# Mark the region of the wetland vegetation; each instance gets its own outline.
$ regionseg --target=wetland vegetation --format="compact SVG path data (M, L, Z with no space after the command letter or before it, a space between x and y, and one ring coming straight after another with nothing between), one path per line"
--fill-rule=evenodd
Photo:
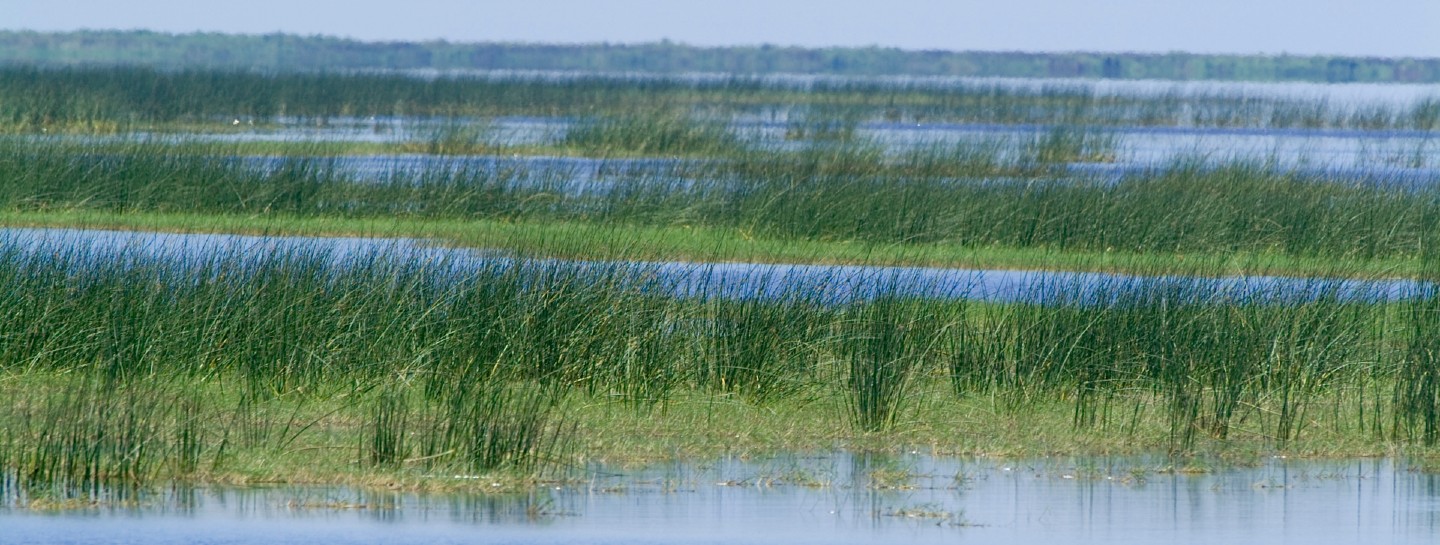
M735 117L780 122L805 119L836 129L861 121L886 121L895 123L1022 124L1053 126L1404 130L1428 131L1440 127L1440 98L1431 96L1400 104L1346 104L1313 97L1235 92L1213 89L1158 86L1145 93L1101 92L1088 83L1027 85L983 80L942 81L910 80L793 80L738 76L694 79L615 75L529 75L508 73L427 77L389 73L262 73L233 70L163 70L134 67L44 68L0 65L0 132L34 133L43 131L110 132L222 128L239 119L243 128L289 120L320 127L346 119L391 118L492 118L502 116L569 117L617 116L623 119L655 119L668 109L728 121ZM614 131L606 147L622 142L624 131Z
M778 46L700 47L672 42L637 44L574 44L460 43L441 41L376 43L326 36L306 36L274 33L261 36L208 33L176 34L147 31L84 30L69 32L0 31L0 64L34 63L52 67L117 64L150 66L171 69L223 67L267 71L363 70L411 70L419 73L460 70L576 71L678 74L701 73L820 74L835 76L882 76L1151 79L1166 80L1359 82L1440 82L1440 59L1277 55L1166 54L1069 52L1065 53L908 51L896 48L807 48Z
M1362 178L1251 157L1186 157L1118 172L1075 167L1116 161L1115 126L1402 132L1423 137L1440 129L1440 102L1354 108L1301 99L1211 95L1101 95L1080 87L1018 90L1004 86L600 77L440 77L4 67L0 99L0 218L6 225L415 238L496 252L504 259L413 258L410 254L238 249L165 257L125 248L29 247L20 233L0 239L0 456L0 497L10 504L43 496L76 497L165 482L335 482L420 488L520 487L537 479L573 478L591 461L631 462L790 450L925 448L939 454L1172 453L1431 456L1440 435L1440 301L1435 292L1440 193L1423 146L1405 179L1380 170ZM1028 303L928 299L898 289L838 300L820 293L734 295L714 286L681 296L657 287L656 260L932 265L1144 272L1138 282L1084 287L1037 281L1049 296ZM864 126L917 121L1033 128L1026 135L897 145L865 134ZM421 130L365 142L225 139L279 128L358 122L372 132L396 129L369 116L401 117ZM1310 277L1307 297L1267 299L1217 293L1211 278L1238 273ZM492 123L505 116L559 118L563 129L532 142L510 142ZM1420 280L1404 298L1358 298L1341 293L1334 279Z

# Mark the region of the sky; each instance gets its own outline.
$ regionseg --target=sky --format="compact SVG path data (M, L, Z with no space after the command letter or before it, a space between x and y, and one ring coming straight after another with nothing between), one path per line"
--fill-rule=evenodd
M1440 57L1440 0L662 0L0 0L0 30L144 29L172 32L211 31L256 34L278 32L335 36L374 41L484 41L564 43L634 43L667 40L701 46L747 45L876 46L921 50L1165 52Z

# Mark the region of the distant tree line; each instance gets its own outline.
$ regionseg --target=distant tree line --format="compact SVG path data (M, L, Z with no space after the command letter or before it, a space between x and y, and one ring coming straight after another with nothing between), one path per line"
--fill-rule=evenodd
M1440 59L1355 57L1108 53L1071 52L1059 53L916 51L880 47L808 48L774 46L698 47L666 41L642 44L568 44L416 42L369 42L332 37L279 34L247 35L212 33L171 34L147 31L84 31L68 32L0 31L0 63L43 66L104 65L141 65L162 68L212 67L268 71L320 71L381 69L559 70L609 72L776 74L787 73L862 76L901 75L924 76L978 76L1249 81L1380 82L1440 83Z

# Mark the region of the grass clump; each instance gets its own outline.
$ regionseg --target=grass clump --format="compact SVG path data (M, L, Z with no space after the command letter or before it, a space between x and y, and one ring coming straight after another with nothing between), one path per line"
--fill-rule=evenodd
M863 431L883 431L893 426L901 412L902 405L911 392L913 381L934 342L933 332L926 330L932 319L918 311L914 302L892 295L884 295L874 300L855 305L850 310L853 316L844 324L845 332L842 343L847 365L846 383L852 425Z
M710 121L698 120L683 112L663 109L655 112L632 115L599 116L582 118L566 130L561 145L565 147L579 150L590 155L607 156L613 154L718 157L725 157L744 153L748 147L739 136L732 133L725 123Z

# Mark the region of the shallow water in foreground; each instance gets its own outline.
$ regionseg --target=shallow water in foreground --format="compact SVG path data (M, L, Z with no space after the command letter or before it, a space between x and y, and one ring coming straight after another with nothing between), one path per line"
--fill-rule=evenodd
M673 465L634 471L591 468L594 477L580 483L542 487L522 497L438 496L316 488L210 489L165 492L134 507L51 512L0 509L6 544L255 543L727 543L1348 543L1430 543L1440 528L1440 476L1417 472L1389 459L1322 462L1269 459L1254 467L1220 469L1205 473L1169 472L1166 459L1049 459L1017 462L937 459L926 456L864 456L840 453L694 465Z

